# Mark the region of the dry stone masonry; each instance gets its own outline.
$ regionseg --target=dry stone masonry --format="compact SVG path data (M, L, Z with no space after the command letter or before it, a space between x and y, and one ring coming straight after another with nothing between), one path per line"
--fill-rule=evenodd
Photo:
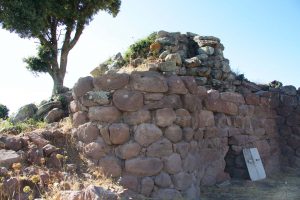
M224 48L219 39L214 37L205 37L192 34L169 33L160 31L156 41L159 45L160 62L148 62L156 70L144 71L135 71L130 74L122 73L107 73L93 78L89 77L80 78L73 88L73 100L70 105L75 128L72 133L78 139L78 147L90 160L93 165L100 166L109 177L120 178L120 184L132 191L157 199L200 199L200 185L211 185L222 182L231 178L249 178L242 152L242 148L257 147L268 175L279 171L282 167L289 166L300 167L300 99L299 90L291 86L286 86L279 89L270 89L265 91L259 86L246 80L237 80L235 74L230 71L229 61L223 57L222 52Z

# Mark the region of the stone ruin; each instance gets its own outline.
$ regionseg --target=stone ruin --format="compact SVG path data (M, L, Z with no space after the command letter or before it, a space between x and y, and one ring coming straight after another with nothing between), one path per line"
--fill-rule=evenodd
M133 68L131 73L119 73L122 69L112 69L96 77L86 77L80 78L73 88L73 100L70 105L74 127L73 134L77 139L79 148L90 160L91 165L95 165L101 167L106 175L119 179L120 184L132 191L155 199L200 199L200 185L212 185L223 182L232 178L249 178L245 162L242 153L243 148L256 147L260 153L267 175L275 173L286 167L300 167L300 91L292 86L286 86L279 88L266 88L239 77L230 70L229 61L223 57L223 46L218 38L199 36L191 33L183 34L160 31L156 40L159 45L159 58L155 60L142 60L149 69L141 72Z

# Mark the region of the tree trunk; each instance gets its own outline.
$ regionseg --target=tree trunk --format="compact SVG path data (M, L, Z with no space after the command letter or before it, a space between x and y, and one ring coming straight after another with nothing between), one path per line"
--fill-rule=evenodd
M64 80L59 74L56 74L53 76L52 77L54 84L52 92L52 96L59 94L63 92L64 86L63 84Z

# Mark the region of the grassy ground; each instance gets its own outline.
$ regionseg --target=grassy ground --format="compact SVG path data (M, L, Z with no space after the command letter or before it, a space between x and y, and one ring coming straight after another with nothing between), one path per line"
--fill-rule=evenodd
M300 200L300 170L295 170L289 169L289 170L260 181L253 182L249 180L231 180L229 185L221 187L214 186L210 187L202 187L201 190L202 196L201 200L265 200Z

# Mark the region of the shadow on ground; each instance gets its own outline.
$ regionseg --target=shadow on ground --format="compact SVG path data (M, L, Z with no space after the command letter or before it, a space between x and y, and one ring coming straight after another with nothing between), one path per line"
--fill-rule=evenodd
M231 180L229 185L205 187L201 187L202 200L261 200L300 200L300 169L290 169L281 173L260 181L253 182L249 180Z

